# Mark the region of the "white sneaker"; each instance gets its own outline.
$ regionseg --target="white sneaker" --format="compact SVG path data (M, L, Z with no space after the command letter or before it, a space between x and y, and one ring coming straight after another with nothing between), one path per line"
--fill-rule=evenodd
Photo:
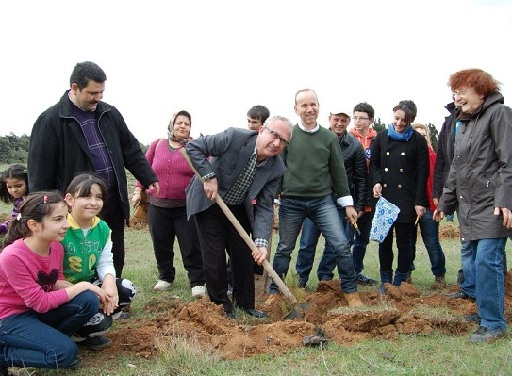
M156 285L155 285L153 289L156 291L161 291L169 289L172 285L172 283L162 280L158 280Z
M192 290L192 297L197 298L202 298L206 296L206 290L205 286L193 286L191 292Z

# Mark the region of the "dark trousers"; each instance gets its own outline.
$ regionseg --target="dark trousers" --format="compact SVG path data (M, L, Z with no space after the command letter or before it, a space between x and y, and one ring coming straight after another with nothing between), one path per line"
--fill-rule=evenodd
M153 244L154 253L156 258L159 275L159 279L172 283L175 278L175 268L173 264L174 254L173 250L175 238L177 237L184 267L187 271L190 284L191 287L205 285L202 254L195 223L193 220L187 221L186 206L171 208L165 208L149 204L148 207L148 225Z
M253 272L253 259L251 250L224 214L218 205L214 204L204 211L194 215L198 231L199 239L202 251L206 285L210 300L217 304L222 304L226 312L232 312L234 302L239 307L245 309L255 309L255 286ZM227 296L227 278L225 249L227 242L231 253L231 262L233 277L233 304ZM243 205L228 206L243 228L249 233L251 228Z
M407 223L395 222L391 227L388 234L382 243L379 244L379 251L380 271L392 271L393 263L393 229L395 229L396 235L396 240L398 251L398 262L397 271L401 273L409 273L413 254L412 239L412 235L415 228L414 223Z
M116 277L120 279L124 266L125 253L124 242L124 233L125 221L122 203L116 187L116 189L108 191L108 196L101 211L100 216L108 225L112 231L111 238L113 244L112 249L114 267L116 271Z

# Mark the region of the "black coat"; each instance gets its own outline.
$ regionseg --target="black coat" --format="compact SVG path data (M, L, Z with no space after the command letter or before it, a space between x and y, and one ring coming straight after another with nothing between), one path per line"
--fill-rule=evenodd
M388 130L384 131L379 132L372 145L370 165L370 170L372 182L372 188L377 183L382 184L382 196L401 209L396 222L415 222L416 218L415 205L429 207L427 198L426 189L429 172L429 155L426 139L415 130L408 141L397 141L388 137Z
M58 190L63 194L68 185L77 173L89 171L94 171L87 141L78 122L72 115L72 103L69 99L67 90L57 104L49 108L41 114L35 123L31 132L28 157L29 185L31 192L42 190ZM157 177L140 148L139 142L129 130L120 112L114 107L109 105L101 101L96 108L98 115L98 125L107 147L115 174L120 198L123 205L123 217L128 220L130 212L130 204L127 193L127 181L125 168L132 173L137 180L146 187L153 183L158 181Z
M453 102L444 107L450 112L450 115L446 117L439 134L437 149L437 155L434 172L434 180L432 197L438 199L440 198L447 178L450 170L450 167L454 157L454 149L455 135L454 131L455 123L455 112L456 108Z

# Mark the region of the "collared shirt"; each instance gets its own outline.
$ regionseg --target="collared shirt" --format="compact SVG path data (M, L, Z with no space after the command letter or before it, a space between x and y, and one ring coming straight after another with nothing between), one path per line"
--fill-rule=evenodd
M257 169L262 167L267 163L267 158L260 163L256 163L256 149L255 149L238 178L236 182L223 197L223 201L228 205L238 205L242 204L254 179ZM268 248L268 239L255 238L255 243L257 247L261 247Z
M313 129L309 130L304 127L301 122L300 122L296 124L298 124L299 128L306 132L313 133L318 131L320 126L317 122L316 126Z
M224 202L229 205L237 205L242 204L244 200L254 179L256 172L257 168L260 168L264 166L267 160L267 159L258 164L256 162L256 149L255 149L238 178L236 182L228 191L223 198Z

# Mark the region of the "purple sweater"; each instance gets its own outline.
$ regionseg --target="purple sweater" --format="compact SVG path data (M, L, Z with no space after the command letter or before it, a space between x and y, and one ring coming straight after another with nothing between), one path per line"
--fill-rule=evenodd
M0 254L0 319L32 309L39 313L44 313L69 301L65 289L54 291L54 285L59 280L65 280L62 269L64 252L62 245L58 242L52 242L50 246L50 255L42 256L32 251L27 247L22 239L19 239L5 248Z
M167 138L153 141L146 154L146 157L158 178L160 189L158 196L155 192L147 192L155 198L177 200L183 200L183 206L186 198L185 189L188 185L194 174L187 162L178 149L170 152ZM138 187L142 187L140 183L136 182Z
M25 201L25 197L24 196L14 200L13 204L13 208L11 214L11 219L8 220L3 223L0 224L0 235L5 235L8 231L9 224L12 219L16 218L19 213L19 210L21 206L24 202Z

